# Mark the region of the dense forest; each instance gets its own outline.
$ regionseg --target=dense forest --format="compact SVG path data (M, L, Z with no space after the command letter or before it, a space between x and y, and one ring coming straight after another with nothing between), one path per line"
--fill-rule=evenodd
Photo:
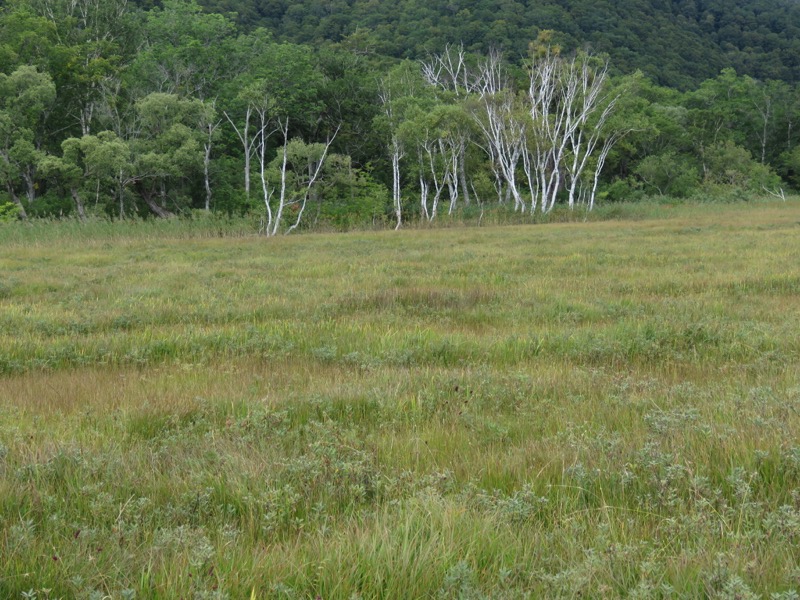
M800 54L800 5L782 0L606 2L419 2L243 0L141 0L9 0L0 10L0 219L169 217L202 211L259 215L264 233L272 234L315 225L342 228L377 222L396 224L472 207L504 206L517 212L547 212L560 203L570 207L653 196L738 198L767 193L777 195L800 183L798 138Z
M322 44L327 41L340 42L355 33L376 52L396 57L421 58L430 52L440 51L444 42L463 42L468 51L483 52L499 47L516 59L527 56L528 44L543 30L558 31L558 42L571 50L580 48L610 55L614 73L629 73L638 69L658 84L688 90L727 67L756 78L797 81L800 76L800 4L791 0L486 0L463 2L452 0L404 0L396 2L377 2L373 0L314 0L298 2L287 0L200 0L209 11L235 14L237 22L245 27L265 26L285 42Z

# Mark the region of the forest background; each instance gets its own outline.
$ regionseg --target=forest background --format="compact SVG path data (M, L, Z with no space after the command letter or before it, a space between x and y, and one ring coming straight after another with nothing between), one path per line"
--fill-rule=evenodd
M400 224L404 220L435 219L445 201L448 211L514 210L520 213L549 212L556 204L580 205L651 198L733 200L783 192L800 184L797 83L800 73L800 6L786 1L562 2L485 1L481 2L247 1L11 0L0 5L0 219L55 217L126 219L214 214L254 216L266 234L311 227L339 229ZM536 97L546 85L547 68L553 68L551 96Z

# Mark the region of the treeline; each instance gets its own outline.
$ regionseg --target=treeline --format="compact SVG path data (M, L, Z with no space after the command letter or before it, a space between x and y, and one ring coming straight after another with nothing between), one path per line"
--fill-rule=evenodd
M388 58L371 46L371 33L357 33L313 47L279 41L266 29L244 29L229 15L204 12L196 2L168 0L146 10L119 0L11 0L0 14L0 218L45 216L167 217L197 210L260 214L263 232L270 234L315 225L343 228L367 223L436 218L441 211L503 204L516 211L549 211L559 202L572 206L652 195L742 197L755 192L781 195L783 186L800 184L797 121L800 111L796 86L788 81L755 79L727 69L686 93L657 85L640 73L614 76L605 59L560 47L558 33L540 31L527 43L524 57L491 49L478 53L466 44L445 46L414 61Z

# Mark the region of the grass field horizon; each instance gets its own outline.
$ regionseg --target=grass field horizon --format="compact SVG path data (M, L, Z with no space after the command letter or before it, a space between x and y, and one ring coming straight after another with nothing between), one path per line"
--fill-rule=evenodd
M800 565L800 201L676 208L600 222L317 234L265 239L250 235L216 238L142 228L126 235L124 227L89 238L69 225L61 233L0 233L0 597L7 598L652 598L799 598Z

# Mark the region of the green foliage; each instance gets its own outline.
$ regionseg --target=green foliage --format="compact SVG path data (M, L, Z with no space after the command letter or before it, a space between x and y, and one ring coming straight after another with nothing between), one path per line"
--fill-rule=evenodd
M0 203L0 222L7 223L15 221L19 218L20 214L19 206L11 202L4 202ZM2 199L1 195L0 199Z
M766 165L761 164L755 161L747 150L736 145L729 141L709 147L705 153L705 182L713 184L717 184L754 191L759 191L765 188L771 190L780 186L780 178Z
M642 160L636 168L635 174L643 181L646 190L652 193L657 193L662 196L685 197L690 195L700 182L698 169L694 166L692 156L679 156L672 152L667 152L660 155L651 155Z
M238 58L235 54L235 26L230 19L220 14L205 14L195 0L165 0L160 7L148 11L142 29L146 41L144 47L136 55L128 74L131 87L146 93L156 89L174 94L205 99L219 92L222 82L230 77L231 71L236 72L245 66L236 62Z
M330 156L326 168L328 180L323 184L325 189L321 192L315 224L327 225L342 230L372 225L384 225L390 203L390 195L385 186L375 181L367 171L356 169L342 161L342 157Z
M800 188L800 145L792 150L785 153L781 156L781 169L785 174L786 179L792 183L795 188Z
M530 84L527 57L549 48L567 58L578 48L591 48L597 65L609 58L612 77L603 93L605 102L616 98L608 129L626 134L609 153L599 183L598 199L618 200L650 195L691 197L699 179L716 197L782 189L776 171L791 185L800 185L795 149L800 145L797 44L800 35L800 9L790 5L765 6L756 0L674 4L629 0L617 3L486 1L456 7L439 3L312 2L294 3L278 0L255 5L237 0L178 0L127 2L123 0L11 0L0 9L0 184L22 216L170 216L204 208L235 214L253 210L253 192L243 190L243 166L250 159L249 179L256 181L259 145L268 165L280 152L281 143L272 132L278 119L289 122L288 136L312 148L338 132L330 151L348 168L329 174L311 199L313 223L338 228L370 225L385 211L383 187L392 190L392 213L419 213L423 185L433 185L447 161L443 149L425 151L423 146L459 147L458 192L467 211L490 209L505 197L488 149L479 147L479 93L464 94L489 48L503 48L503 71L519 107L511 111L525 127L529 150L535 145L529 115L521 100ZM458 91L436 88L422 76L419 62L450 43L461 49L471 75L461 77ZM597 158L595 152L582 172L587 187ZM525 179L521 163L514 176L519 184ZM475 194L481 205L466 206Z
M247 51L254 53L249 58L247 70L237 80L235 86L239 100L254 107L263 108L273 117L284 117L291 116L292 120L307 126L318 118L323 108L319 101L319 92L322 85L322 77L315 64L310 48L303 46L285 43L274 43L267 39L255 38Z
M56 97L56 88L49 74L40 72L33 66L20 66L9 75L0 73L0 180L19 208L20 213L24 218L27 214L17 199L18 194L24 193L29 203L35 200L37 190L36 173L38 163L43 157L43 152L39 149L44 132L43 116L51 109ZM21 182L24 186L23 190L18 190Z

